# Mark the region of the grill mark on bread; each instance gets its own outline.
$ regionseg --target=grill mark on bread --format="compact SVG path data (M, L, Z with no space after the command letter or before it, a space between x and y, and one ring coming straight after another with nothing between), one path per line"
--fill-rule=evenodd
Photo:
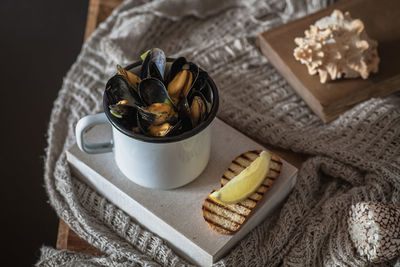
M237 164L236 164L233 160L230 166L231 173L232 172L236 175L237 175L245 169L246 168L244 168L241 166Z
M233 179L231 178L235 177L235 173L233 172L228 168L228 170L224 173L225 177L230 178L228 179Z
M227 216L222 215L224 214L219 214L212 210L207 207L204 207L204 210L210 213L221 217L235 224L239 224L239 225L243 223L244 222L245 218L243 218L243 221L239 222L234 220L231 218ZM228 209L224 209L225 211ZM240 216L239 214L236 215Z
M245 152L243 155L240 156L244 158L247 160L252 161L246 154Z
M212 213L204 209L203 210L203 216L210 221L208 222L214 224L228 231L234 232L238 230L239 229L241 224L236 223L229 220L226 220L225 218L218 214Z
M204 218L208 223L216 226L228 232L232 233L237 232L229 229L228 229L221 225L217 223L212 221L209 219L205 217Z
M241 156L238 157L233 161L245 168L247 168L252 162L252 160L251 159L247 159Z
M279 174L277 175L279 175L281 171L279 170L274 169L270 169L271 172L275 172Z
M244 204L243 202L238 202L240 203L236 203L236 205L239 205L245 208L247 208L251 210L256 204L256 203L252 206Z
M233 164L234 163L243 168L244 170L247 166L242 165L241 163L236 160L233 160Z
M236 204L241 205L249 209L253 209L256 206L257 202L252 200L248 198Z
M282 164L279 157L273 153L271 153L270 168L263 182L252 195L236 204L223 205L215 202L208 195L203 204L203 216L212 229L223 234L233 234L238 231L241 227L248 219L257 206L257 204L264 196L268 191L270 187L274 184L280 173L282 168ZM221 187L222 187L246 168L258 157L262 150L253 150L255 151L246 152L235 158L222 176L221 181Z
M234 205L227 205L225 206L216 202L209 198L207 198L205 202L213 204L221 208L227 209L231 211L232 212L244 217L247 217L248 215L251 211L252 210L248 208L244 206L243 206L238 203ZM241 209L242 212L240 212ZM238 206L240 207L235 207ZM237 211L238 209L239 211Z

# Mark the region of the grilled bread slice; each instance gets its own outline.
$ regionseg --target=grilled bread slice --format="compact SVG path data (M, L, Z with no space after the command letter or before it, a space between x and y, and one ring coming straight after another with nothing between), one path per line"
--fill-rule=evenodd
M270 168L264 181L252 195L236 204L222 205L212 200L209 195L205 200L202 207L203 216L205 220L212 229L217 232L223 234L231 235L237 232L241 227L249 218L256 208L258 202L260 202L263 197L278 177L282 168L282 163L279 157L275 154L270 152L271 156ZM221 188L228 182L236 176L254 161L258 157L262 150L257 150L255 151L250 151L242 154L233 160L228 169L223 175L221 179Z

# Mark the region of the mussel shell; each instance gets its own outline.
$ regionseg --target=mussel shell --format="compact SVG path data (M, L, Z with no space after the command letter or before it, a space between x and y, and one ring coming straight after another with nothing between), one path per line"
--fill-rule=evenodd
M117 65L117 74L121 75L122 76L127 80L129 85L137 92L138 88L138 82L139 84L141 80L140 79L137 75L130 71L125 69L119 65Z
M183 124L181 120L180 120L175 123L166 135L167 136L175 136L180 134L181 132L182 134Z
M115 75L107 82L105 91L108 101L108 105L113 105L117 103L122 100L126 100L127 101L127 105L132 106L142 105L141 104L140 98L139 96L135 91L129 84L127 80L122 76L118 74L116 75Z
M152 77L162 81L164 80L164 77L166 65L166 58L164 53L161 49L157 48L152 48L148 53L144 61L143 62L141 70L141 80Z
M211 87L208 82L209 78L208 73L202 70L200 70L199 75L195 83L192 88L191 92L189 94L188 99L192 100L194 95L199 94L201 94L202 98L205 100L208 110L210 110L214 99L213 93L211 89Z
M193 96L197 93L201 93L202 95L204 90L208 95L211 91L207 83L207 79L209 78L207 72L204 71L198 68L197 65L193 64L192 66L192 70L197 71L197 75L195 79L193 79L193 81L192 85L187 94L187 95L182 98L179 103L178 108L180 116L185 117L190 117L190 109L191 101L189 101L189 99L193 99ZM211 108L211 104L208 104L212 101L212 97L209 103L207 98L206 105Z
M177 108L178 108L179 116L183 119L187 119L190 115L190 106L188 101L188 97L191 93L193 89L193 86L196 84L200 71L199 67L195 64L191 62L187 62L185 58L184 57L180 57L174 61L172 65L169 73L167 83L171 82L178 73L184 69L187 69L191 72L193 76L193 80L191 85L186 95L182 96L178 103Z
M124 127L125 129L132 130L132 129L137 127L137 112L136 108L132 107L133 106L118 104L120 105L111 105L109 106L109 110L110 114L112 114L114 120ZM119 114L120 116L119 117L115 116L115 114Z
M198 77L200 71L199 67L195 64L191 62L187 62L185 58L183 57L179 57L181 58L176 59L171 66L168 76L166 80L166 84L168 85L180 71L184 69L188 69L192 74L193 75L193 79L192 84L189 90L187 95L190 94L191 89L195 83Z
M197 93L193 94L189 102L190 104L190 115L192 126L193 128L200 124L201 122L205 121L210 111L208 105L207 107L207 102L205 98L200 92L195 92ZM196 111L200 108L199 114L193 114L193 106L197 104L198 105Z
M133 107L128 105L122 104L118 104L114 105L110 105L109 108L111 114L118 118L127 118L134 114L136 115L136 109Z
M177 74L181 71L183 66L187 63L187 61L185 57L179 57L172 63L169 71L167 76L165 80L167 85L168 84L169 84L176 75Z
M159 125L168 122L175 124L178 119L178 115L175 111L173 107L168 104L164 103L155 103L150 106L144 108L138 107L138 112L142 119L148 122L148 124L155 125Z
M191 86L189 90L186 94L185 97L187 97L190 93L192 89L198 78L199 72L199 67L195 64L191 62L188 63L189 67L189 71L191 71L193 75L193 81ZM184 66L185 68L185 65Z
M157 137L150 134L150 127L154 126L148 121L142 118L138 112L137 117L137 124L142 134L147 135L145 136ZM182 122L180 120L175 122L170 122L171 126L171 127L165 136L172 136L177 135L181 133L182 126Z
M146 106L149 106L154 103L167 103L172 105L172 101L169 96L167 90L164 85L160 80L153 78L148 78L141 81L138 88L140 98Z

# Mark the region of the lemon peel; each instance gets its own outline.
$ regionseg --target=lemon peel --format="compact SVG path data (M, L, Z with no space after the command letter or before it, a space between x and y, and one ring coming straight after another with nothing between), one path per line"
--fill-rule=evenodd
M270 167L271 155L268 151L262 151L259 157L253 161L250 165L218 190L209 195L211 199L220 204L224 205L237 203L245 199L255 192L257 189L263 182L266 177Z

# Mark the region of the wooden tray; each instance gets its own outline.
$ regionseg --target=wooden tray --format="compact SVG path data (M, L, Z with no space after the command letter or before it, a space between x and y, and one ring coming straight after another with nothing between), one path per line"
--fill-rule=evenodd
M356 104L372 97L383 97L400 90L400 0L349 0L342 1L323 10L300 19L262 33L258 35L257 41L262 52L278 70L293 88L319 117L325 122L329 122L335 119L341 114ZM309 26L322 17L329 15L335 9L350 12L353 18L359 18L364 22L366 31L371 38L378 40L378 53L381 59L378 73L370 76L368 80L356 79L342 79L321 84L318 75L310 76L305 65L294 59L293 52L295 46L294 37L304 37L304 32Z

